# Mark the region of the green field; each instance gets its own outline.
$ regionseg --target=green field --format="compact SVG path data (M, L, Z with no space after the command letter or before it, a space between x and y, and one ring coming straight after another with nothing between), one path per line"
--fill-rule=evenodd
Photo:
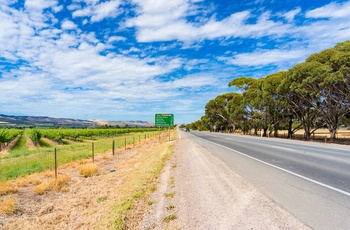
M160 136L160 131L154 128L142 129L133 128L135 129L81 129L35 130L40 133L31 137L43 137L56 141L45 142L43 138L37 139L37 147L30 149L27 145L27 139L30 135L27 129L18 140L13 149L8 152L10 153L0 159L0 181L5 181L28 175L29 174L54 168L54 151L57 150L57 161L59 165L80 159L90 158L92 154L92 142L94 145L94 155L102 154L112 149L113 139L115 148L119 148L145 141L145 139L154 138ZM56 135L60 135L60 139L49 138L50 131L54 132ZM35 138L31 138L35 143Z

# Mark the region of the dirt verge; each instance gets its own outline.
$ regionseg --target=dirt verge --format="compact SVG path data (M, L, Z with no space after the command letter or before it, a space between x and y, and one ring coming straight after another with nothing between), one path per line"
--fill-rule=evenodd
M157 190L151 198L155 201L149 210L142 223L139 229L270 229L310 229L274 203L251 185L241 177L233 172L221 161L213 156L207 151L189 139L183 138L177 142L175 150L175 155L168 163L164 170Z

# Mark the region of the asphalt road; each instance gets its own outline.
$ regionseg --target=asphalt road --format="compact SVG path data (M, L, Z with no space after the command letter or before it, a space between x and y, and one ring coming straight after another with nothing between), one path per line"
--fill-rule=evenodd
M350 229L350 147L330 144L309 143L291 140L233 135L217 133L197 132L186 133L186 136L206 148L214 155L226 163L229 167L251 183L276 203L313 229Z

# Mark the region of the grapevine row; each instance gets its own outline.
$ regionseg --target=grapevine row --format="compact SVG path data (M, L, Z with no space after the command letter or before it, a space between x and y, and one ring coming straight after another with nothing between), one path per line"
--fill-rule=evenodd
M125 129L121 128L118 128L114 129L44 129L36 130L34 131L39 133L38 137L45 137L60 143L62 143L62 139L68 139L76 141L80 138L90 138L98 136L100 137L102 136L106 137L117 136L123 134L135 132L143 132L156 131L159 129L155 128L129 128ZM36 140L41 139L39 138L37 139L33 139Z
M0 150L5 143L9 143L11 141L23 132L22 130L18 129L0 129Z

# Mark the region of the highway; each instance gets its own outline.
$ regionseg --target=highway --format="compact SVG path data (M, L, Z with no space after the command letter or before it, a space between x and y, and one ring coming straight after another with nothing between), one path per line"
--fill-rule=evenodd
M214 155L226 163L230 168L252 184L280 206L313 229L350 229L350 147L346 146L271 138L204 132L192 132L184 134L189 138L208 150Z

